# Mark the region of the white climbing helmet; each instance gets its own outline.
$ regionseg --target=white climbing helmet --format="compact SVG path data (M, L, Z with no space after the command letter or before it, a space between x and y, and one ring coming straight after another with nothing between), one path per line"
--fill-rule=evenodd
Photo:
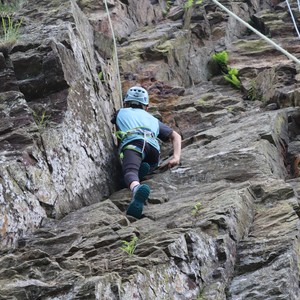
M129 102L137 102L143 105L146 105L146 107L149 103L149 97L148 93L144 88L136 86L129 88L126 94L124 101L124 103Z

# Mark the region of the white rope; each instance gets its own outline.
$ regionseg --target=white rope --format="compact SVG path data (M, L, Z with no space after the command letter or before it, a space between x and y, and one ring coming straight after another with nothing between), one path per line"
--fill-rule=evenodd
M120 75L119 68L119 64L117 50L117 46L114 32L113 27L111 20L107 3L107 0L104 0L104 2L106 10L108 17L110 27L112 35L114 46L114 54L115 60L117 67L117 75L118 85L120 100L121 106L123 102L122 99L122 89Z
M300 12L300 0L297 0L298 8Z
M288 0L286 0L287 5L292 19L294 26L295 29L297 33L299 38L300 38L300 35L296 22L294 18L293 12L292 11Z
M275 48L281 52L296 63L300 64L300 61L294 56L285 50L277 44L254 28L246 22L240 18L217 1L218 0L212 0L213 2L230 15L236 19L244 25L262 38L275 47Z

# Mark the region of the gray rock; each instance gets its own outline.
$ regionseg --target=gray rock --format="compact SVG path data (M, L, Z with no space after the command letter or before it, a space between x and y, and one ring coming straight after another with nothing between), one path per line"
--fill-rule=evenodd
M131 85L140 84L149 90L153 113L183 135L181 164L169 170L156 170L144 180L152 189L140 220L126 216L126 209L132 197L128 189L117 189L117 173L118 163L109 116L121 106L115 63L112 58L113 44L107 15L101 2L83 1L74 2L39 1L23 7L18 13L25 17L19 41L0 56L0 163L1 244L0 267L0 299L216 299L299 299L299 256L298 245L300 208L299 203L299 118L298 97L298 69L270 46L259 41L232 18L211 3L196 5L187 11L182 8L185 1L107 1L117 38L123 92ZM272 34L290 51L299 52L284 3L250 1L225 3L244 20L252 18L260 31ZM239 91L228 84L222 74L216 76L209 62L212 54L226 49L229 53L229 66L238 68L242 87ZM170 145L162 145L162 161L172 154ZM276 110L269 110L271 105L276 105ZM135 237L136 245L129 244ZM168 3L170 10L164 12Z

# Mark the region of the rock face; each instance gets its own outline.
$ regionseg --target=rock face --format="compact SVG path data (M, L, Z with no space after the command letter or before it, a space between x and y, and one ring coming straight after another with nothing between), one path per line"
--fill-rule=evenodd
M74 1L63 4L53 1L37 1L28 7L22 9L23 25L20 31L21 38L9 54L2 55L1 74L1 164L0 168L1 188L0 196L1 202L1 242L3 246L12 246L18 237L31 228L37 227L45 217L61 216L81 206L97 202L106 197L113 191L116 171L114 167L116 159L110 123L110 117L113 106L119 105L116 98L110 96L98 77L97 67L101 69L100 55L98 62L93 45L93 31L87 19Z
M109 116L121 106L110 28L105 8L97 1L35 1L18 12L24 19L20 38L15 45L0 56L1 76L0 185L1 215L0 299L271 299L300 299L299 280L299 156L300 111L298 107L299 67L247 30L212 3L204 3L185 10L183 1L107 1L118 42L118 50L123 92L131 85L140 84L149 90L152 113L179 132L183 136L181 165L165 172L157 170L145 180L151 187L151 193L140 221L125 215L131 195L127 189L118 190L118 164ZM229 1L224 4L246 21L251 19L254 26L297 56L299 48L285 2ZM226 81L211 56L222 50L228 50L230 68L238 68L241 88L237 89ZM162 146L162 160L167 159L172 151L169 144Z

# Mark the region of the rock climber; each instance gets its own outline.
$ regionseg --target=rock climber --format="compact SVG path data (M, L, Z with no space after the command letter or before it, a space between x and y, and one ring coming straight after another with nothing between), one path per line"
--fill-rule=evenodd
M159 162L160 146L158 140L167 141L171 141L173 145L173 155L164 167L174 167L180 163L181 149L181 136L171 128L157 119L148 112L149 98L148 92L143 87L135 86L128 89L124 99L124 108L122 108L113 116L112 123L116 125L117 130L116 135L118 139L120 156L122 164L122 168L125 184L132 192L132 200L129 205L126 213L140 220L142 213L144 204L150 194L150 187L146 184L140 184L141 180L152 170L158 166Z

